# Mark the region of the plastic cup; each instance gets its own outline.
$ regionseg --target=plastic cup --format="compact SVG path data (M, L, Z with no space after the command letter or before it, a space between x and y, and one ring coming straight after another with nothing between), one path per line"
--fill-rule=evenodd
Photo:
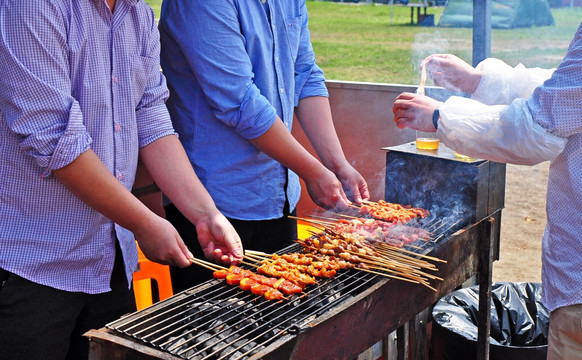
M426 132L416 131L416 145L417 149L424 150L437 150L439 146L439 140L437 137L435 132Z

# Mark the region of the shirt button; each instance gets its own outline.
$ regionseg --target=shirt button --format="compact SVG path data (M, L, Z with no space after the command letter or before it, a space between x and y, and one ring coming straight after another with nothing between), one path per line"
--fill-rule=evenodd
M118 131L122 130L121 129L121 125L120 124L116 124L115 126L115 130Z
M284 93L284 89L282 87L280 90L281 93Z
M278 63L279 59L278 56L277 58L276 56L275 59Z
M117 176L116 176L118 180L121 180L123 178L123 174L121 172L117 172Z
M118 83L118 78L119 77L115 76L114 75L113 80L115 83Z

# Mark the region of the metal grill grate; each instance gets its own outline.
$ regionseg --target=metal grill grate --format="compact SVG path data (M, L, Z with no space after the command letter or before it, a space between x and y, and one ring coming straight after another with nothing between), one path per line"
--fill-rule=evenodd
M306 288L302 294L294 295L283 301L270 301L234 286L230 286L219 280L211 280L176 295L147 308L110 323L106 327L144 343L184 359L244 359L252 356L285 336L291 336L300 332L313 320L368 288L379 280L381 276L356 270L349 270L338 273L333 279L319 279L317 285ZM422 226L430 231L439 230L440 235L427 242L419 241L411 250L424 254L430 252L435 244L439 240L457 224L442 224L435 221ZM296 244L282 250L281 253L300 252L302 248Z

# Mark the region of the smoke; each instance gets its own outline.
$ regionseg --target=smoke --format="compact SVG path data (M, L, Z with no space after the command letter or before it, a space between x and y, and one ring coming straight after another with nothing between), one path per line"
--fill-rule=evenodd
M421 68L421 64L425 58L432 54L445 53L449 53L449 42L445 38L441 37L439 32L436 30L429 33L417 33L414 41L411 46L412 55L411 58L413 68L418 75L418 83L420 80ZM427 80L427 86L431 80L430 77Z
M477 206L477 191L479 170L477 166L471 164L425 156L415 155L401 157L400 154L396 154L387 161L386 176L386 201L418 207L429 210L431 215L424 221L430 223L439 222L445 224L458 224L462 226L475 221L475 214Z

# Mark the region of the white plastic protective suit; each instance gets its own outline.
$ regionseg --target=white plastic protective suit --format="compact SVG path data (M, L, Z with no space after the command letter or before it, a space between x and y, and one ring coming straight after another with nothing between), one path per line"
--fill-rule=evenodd
M482 79L471 99L456 96L450 97L440 108L440 117L437 135L445 145L473 158L482 158L495 161L523 165L534 165L541 162L555 159L563 150L567 140L552 134L534 121L526 104L526 99L533 93L534 89L550 77L555 69L527 68L520 64L514 68L497 59L490 58L483 61L476 67L482 71Z

